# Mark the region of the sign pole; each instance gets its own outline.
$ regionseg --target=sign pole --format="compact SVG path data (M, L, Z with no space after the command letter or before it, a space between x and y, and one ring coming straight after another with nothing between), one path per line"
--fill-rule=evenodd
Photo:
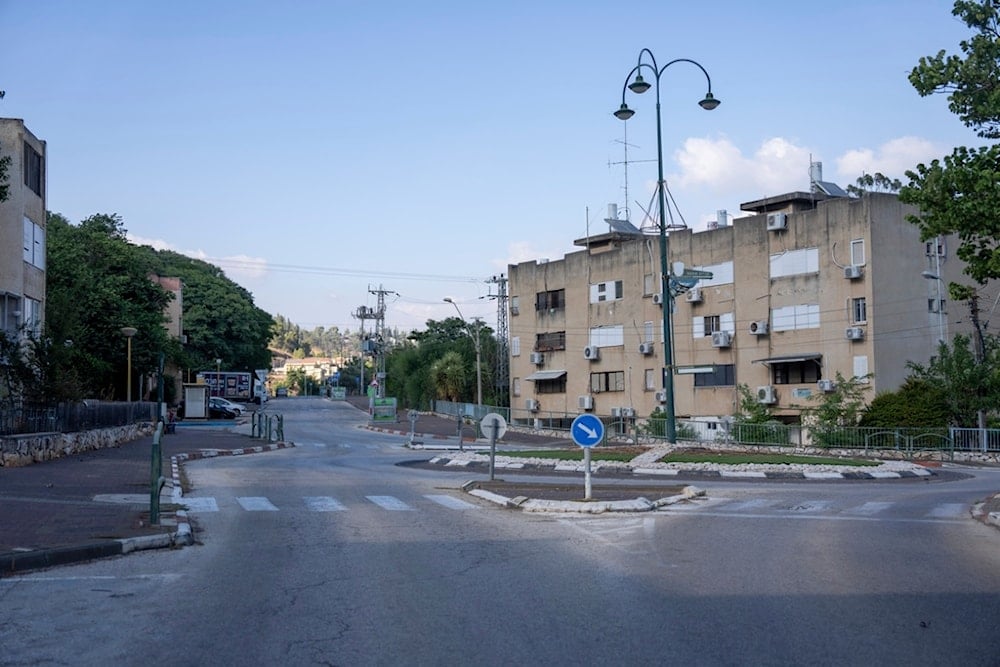
M489 433L490 456L489 473L490 482L495 480L495 467L496 445L496 435L499 429L499 424L492 418L490 418L488 427Z
M603 422L593 414L585 413L576 417L571 424L571 437L584 451L585 493L585 500L592 500L591 472L591 448L604 440L605 428Z
M585 500L592 500L591 466L591 447L585 447L584 452L585 478Z

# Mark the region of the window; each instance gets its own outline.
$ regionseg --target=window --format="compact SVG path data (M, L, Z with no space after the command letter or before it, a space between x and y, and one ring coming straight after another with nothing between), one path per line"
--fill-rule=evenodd
M23 217L23 260L36 267L44 270L45 266L45 230L33 222L29 218Z
M535 351L543 352L557 350L565 350L565 331L551 332L541 333L536 335Z
M818 304L804 304L772 309L771 321L773 331L784 331L800 329L819 328L820 324L820 313Z
M818 361L814 360L805 360L796 362L782 363L776 363L771 365L773 384L777 385L782 384L801 384L814 383L820 379L820 366Z
M644 374L644 389L647 391L653 391L658 389L660 387L657 383L657 369L645 369Z
M518 398L521 394L521 381L519 377L514 377L512 380L512 395Z
M511 356L520 356L520 336L515 336L511 337L510 346L510 350Z
M730 312L719 315L697 316L692 318L692 331L694 339L711 336L713 332L720 331L728 331L733 332L735 328L734 314Z
M9 333L14 334L18 331L20 320L20 314L22 311L21 300L19 297L9 294L0 293L0 329Z
M853 358L853 370L854 378L862 382L866 383L869 381L868 374L869 374L868 367L868 357L865 355L860 355Z
M945 299L930 298L928 301L928 311L932 313L941 313L945 312Z
M935 239L925 243L925 254L929 257L944 257L946 254L945 242L943 237L939 236Z
M24 151L24 184L41 198L42 195L43 172L44 173L42 156L26 141L23 145Z
M624 329L622 325L609 325L611 326L594 327L590 329L589 336L589 345L593 347L603 347L620 346L624 345Z
M512 296L510 299L510 312L512 316L517 316L519 313L519 296Z
M865 297L851 298L851 315L853 323L858 324L867 322L867 318L866 301Z
M538 394L542 394L565 393L567 380L565 373L556 378L544 380L539 380L535 382L535 392Z
M624 371L615 371L613 372L591 373L590 377L591 381L591 393L597 393L615 391L625 391L624 375Z
M562 289L536 293L536 311L553 310L560 310L565 308L565 290Z
M700 387L725 386L735 386L735 365L731 364L720 364L714 366L713 371L709 373L698 373L694 374L694 387Z
M851 257L851 264L857 266L865 265L865 248L864 239L856 239L851 241L850 249Z
M793 250L776 254L770 256L770 276L774 278L819 272L819 256L817 248L807 248L809 249Z
M23 301L24 305L23 320L23 325L26 331L35 336L41 335L41 323L42 313L41 302L37 300L25 297Z
M651 321L644 322L644 327L643 342L650 343L655 342L655 338L656 324Z
M659 291L656 282L656 278L655 274L644 274L643 279L643 295L646 296L651 295Z
M598 303L606 301L619 300L623 297L623 281L610 281L608 282L598 283L590 286L590 303Z

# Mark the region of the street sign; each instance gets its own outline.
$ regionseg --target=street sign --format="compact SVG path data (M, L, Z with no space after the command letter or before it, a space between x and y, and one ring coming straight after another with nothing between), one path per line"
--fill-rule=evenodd
M505 434L507 430L507 422L502 416L496 413L488 413L480 420L480 426L484 434L488 438L492 437L495 440L500 440ZM496 430L495 434L491 434L495 426Z
M585 413L577 416L573 421L571 425L571 436L575 443L584 448L588 448L598 444L604 439L605 428L603 423L596 415Z
M715 276L712 272L700 270L692 269L684 269L683 274L682 272L681 277L688 278L712 279Z

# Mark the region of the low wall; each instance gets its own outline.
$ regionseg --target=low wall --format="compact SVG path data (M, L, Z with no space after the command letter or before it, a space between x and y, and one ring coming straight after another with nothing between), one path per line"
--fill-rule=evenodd
M68 433L51 432L0 437L0 467L18 467L51 460L84 452L113 447L152 434L154 430L154 423L144 422L125 426Z

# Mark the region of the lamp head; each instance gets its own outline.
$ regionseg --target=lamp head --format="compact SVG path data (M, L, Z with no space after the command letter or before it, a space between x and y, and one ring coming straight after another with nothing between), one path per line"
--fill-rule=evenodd
M716 99L711 92L708 92L703 100L698 103L704 109L709 111L713 110L719 106L720 100Z
M137 333L137 329L133 327L122 327L121 330L122 334L128 338L133 337Z
M921 276L926 279L933 280L940 280L940 276L930 271L926 270L921 272Z
M629 119L633 116L635 112L628 107L626 103L622 102L620 108L613 113L617 118L624 121Z
M635 93L641 94L649 90L651 86L648 82L645 81L641 75L637 73L635 78L631 84L629 84L628 88Z
M450 297L446 297L442 300L445 302L450 303L454 303L453 299Z

